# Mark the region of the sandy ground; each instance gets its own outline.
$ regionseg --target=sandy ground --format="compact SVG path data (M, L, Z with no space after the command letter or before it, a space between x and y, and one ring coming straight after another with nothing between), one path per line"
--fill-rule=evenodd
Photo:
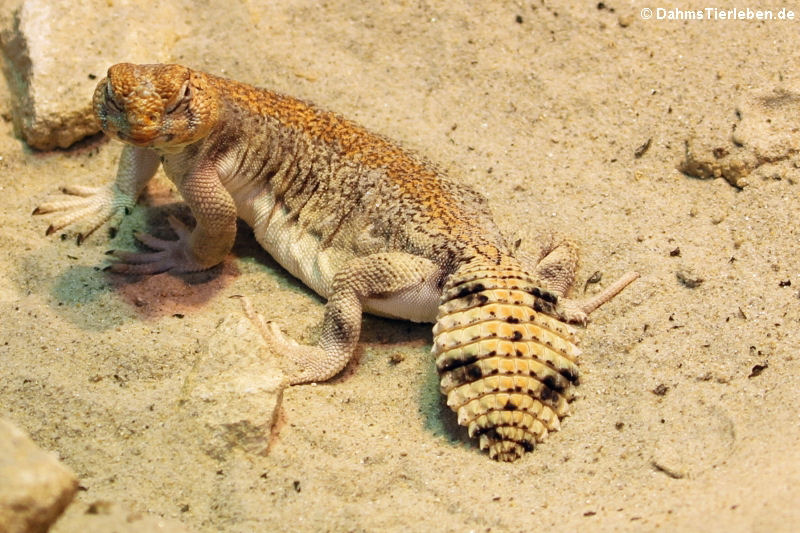
M102 184L113 176L120 145L101 142L66 151L35 153L14 137L9 122L0 122L0 410L77 472L83 489L54 532L82 531L90 504L109 501L131 511L178 519L196 531L527 531L538 529L601 531L795 531L800 528L799 297L800 261L796 218L800 172L789 156L738 189L721 179L699 180L675 171L693 130L710 121L723 129L706 128L725 141L736 118L737 98L798 83L798 22L642 20L640 2L587 3L579 8L555 7L548 2L374 2L368 9L349 1L208 6L186 18L196 28L215 28L213 35L199 31L175 43L174 61L316 101L420 151L489 197L500 225L533 249L537 232L552 228L571 234L583 247L577 294L596 270L604 285L631 268L643 276L580 331L583 377L572 415L538 450L512 465L492 462L460 431L440 396L430 353L430 327L366 317L357 361L329 383L287 389L268 452L259 454L235 439L210 451L207 430L181 404L185 386L221 319L242 314L233 294L248 294L258 309L298 340L314 341L324 302L279 268L244 229L227 264L204 275L124 280L100 272L108 248L130 248L135 227L165 232L164 213L181 210L165 179L156 183L112 243L99 234L83 245L44 234L48 220L29 216L35 206L64 183Z

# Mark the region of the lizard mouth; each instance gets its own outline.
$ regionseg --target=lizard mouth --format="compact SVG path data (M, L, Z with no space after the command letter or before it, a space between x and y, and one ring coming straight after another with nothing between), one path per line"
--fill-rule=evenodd
M147 135L138 135L130 133L126 133L119 131L115 131L113 132L108 132L118 139L124 142L141 147L148 147L152 148L167 144L174 138L174 134L162 134L155 137Z
M145 125L132 124L129 115L124 104L120 102L113 89L111 81L107 78L99 83L94 96L94 103L95 113L102 129L107 135L133 145L143 147L149 147L168 140L171 135L158 135L158 129L151 124Z
M142 147L151 147L170 140L174 136L171 134L158 134L158 128L147 128L137 127L131 124L126 112L111 101L105 101L99 108L97 114L100 121L102 130L108 135L126 143Z

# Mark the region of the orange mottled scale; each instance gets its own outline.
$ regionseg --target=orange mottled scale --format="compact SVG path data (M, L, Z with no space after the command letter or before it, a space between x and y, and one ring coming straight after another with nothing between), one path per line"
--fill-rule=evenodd
M569 403L574 397L573 387L578 381L577 359L580 351L575 344L575 330L544 311L551 308L550 295L535 286L525 271L512 267L501 267L481 262L476 265L469 264L452 275L444 289L434 332L433 351L440 376L440 389L447 397L447 403L458 415L458 423L468 428L469 436L478 438L481 449L486 449L494 460L513 461L545 439L548 432L560 430L560 419L569 413Z

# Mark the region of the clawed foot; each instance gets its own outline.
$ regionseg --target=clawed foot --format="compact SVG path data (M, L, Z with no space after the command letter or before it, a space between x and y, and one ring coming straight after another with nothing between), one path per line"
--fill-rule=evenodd
M583 310L582 303L566 299L560 299L557 313L559 319L570 324L576 324L581 326L585 326L588 324L589 318L588 314Z
M116 273L139 275L157 274L168 271L179 272L193 272L205 269L209 266L200 264L189 256L191 230L174 216L170 215L167 220L177 236L177 240L165 240L140 232L134 233L134 237L145 246L154 251L148 252L134 252L115 250L106 252L119 261L105 268Z
M136 200L119 191L115 186L107 187L91 187L76 185L63 187L61 191L66 197L45 202L38 206L31 214L36 215L55 213L60 213L59 217L53 220L46 231L46 236L58 231L78 222L85 230L77 234L77 244L81 243L104 224L108 223L111 236L115 235L122 218L132 210Z
M317 381L313 370L316 362L325 357L325 351L318 346L304 345L298 343L283 333L275 322L266 322L263 316L254 310L250 301L246 296L234 296L240 299L245 316L252 322L272 351L288 356L293 364L288 368L283 369L287 376L287 382L292 385Z

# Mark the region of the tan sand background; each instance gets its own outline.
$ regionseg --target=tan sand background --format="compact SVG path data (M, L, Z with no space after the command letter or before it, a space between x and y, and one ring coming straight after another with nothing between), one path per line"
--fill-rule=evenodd
M792 150L737 189L723 179L698 180L676 171L688 141L698 129L728 144L739 98L798 84L800 22L642 20L643 2L587 2L572 8L553 2L303 1L202 3L180 13L191 32L175 42L171 60L314 101L418 150L490 198L499 225L533 249L537 232L556 228L580 242L583 255L576 295L595 271L602 272L601 287L631 268L643 276L580 331L583 377L571 418L533 453L513 464L492 463L460 430L439 392L430 352L430 327L366 316L357 361L330 383L286 389L269 450L263 454L232 427L222 436L186 407L187 386L200 373L221 319L242 316L236 293L249 295L257 309L299 341L314 341L324 303L270 260L244 228L227 264L204 275L123 279L100 272L108 248L131 248L134 228L169 235L164 215L181 210L167 180L160 179L111 243L103 232L77 248L73 240L44 235L48 219L30 217L33 208L63 183L102 184L113 177L120 144L95 142L65 151L33 152L14 137L8 119L0 123L0 412L21 425L41 447L55 451L80 477L82 490L53 532L88 531L100 502L181 521L195 531L673 531L796 531L800 526L800 413L798 198L799 171ZM799 116L782 115L789 138L796 138ZM3 117L8 117L8 93L3 89Z

